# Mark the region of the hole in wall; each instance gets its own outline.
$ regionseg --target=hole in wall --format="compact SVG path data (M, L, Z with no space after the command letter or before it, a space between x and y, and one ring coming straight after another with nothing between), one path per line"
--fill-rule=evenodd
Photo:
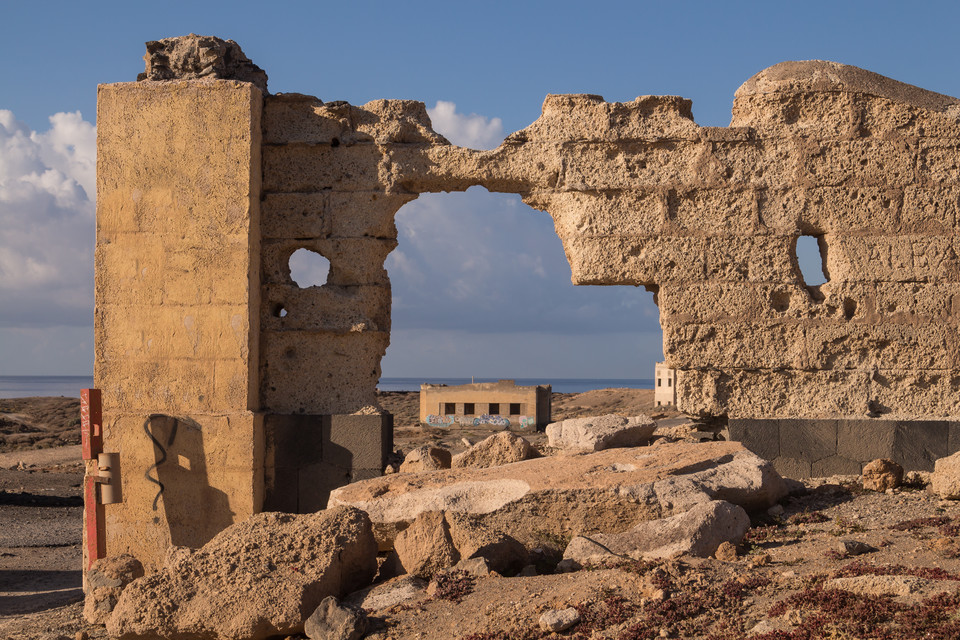
M314 286L322 286L326 284L330 268L330 261L317 252L304 248L295 251L291 256L288 262L291 278L296 286L303 288Z
M803 282L808 287L817 287L829 281L825 259L825 246L823 236L804 235L797 238L794 249Z
M287 311L283 304L278 304L273 307L272 312L272 316L280 318L286 317Z
M776 290L771 293L770 299L771 305L777 312L784 312L789 309L791 296L789 291L782 291Z
M550 214L527 207L515 194L490 193L480 186L463 192L425 194L401 208L396 215L399 244L386 260L393 293L392 336L382 367L381 390L392 390L393 379L414 377L439 381L512 378L519 384L549 383L562 379L642 379L652 386L655 362L663 360L663 338L657 301L658 286L575 286L570 283L571 272Z

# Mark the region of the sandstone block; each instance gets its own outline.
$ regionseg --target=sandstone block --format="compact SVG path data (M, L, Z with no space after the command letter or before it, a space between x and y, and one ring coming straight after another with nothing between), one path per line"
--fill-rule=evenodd
M550 424L545 428L548 439L548 446L557 448L596 451L610 448L639 446L647 443L656 427L656 423L647 416L625 417L611 414L603 416L586 418L574 418Z
M611 449L579 456L540 458L492 468L460 468L424 473L391 475L345 486L331 493L330 506L351 504L369 513L382 549L391 549L396 535L421 513L428 511L451 511L468 514L492 530L507 532L530 549L561 537L597 532L620 533L636 523L687 511L696 504L710 500L725 500L749 509L765 509L782 497L786 490L782 479L769 464L736 443L719 441L703 443L674 443L652 449L642 448Z
M931 490L942 498L949 499L960 499L960 452L952 455L936 460L933 473L931 477Z
M107 625L110 634L127 638L186 637L199 639L242 638L260 640L273 635L302 633L306 611L314 611L327 596L341 596L371 582L376 572L376 546L368 517L358 509L338 508L300 516L264 512L228 528L198 550L179 549L160 571L135 581L126 587Z
M723 542L737 544L750 526L750 518L741 507L724 501L711 501L694 506L686 512L672 517L638 523L631 530L617 534L600 533L573 539L564 552L564 558L573 560L582 565L596 564L601 561L622 558L646 559L667 558L682 554L704 557L709 557L715 554Z
M478 468L493 467L513 463L535 457L536 453L527 440L506 430L493 435L474 445L469 449L452 457L451 468Z

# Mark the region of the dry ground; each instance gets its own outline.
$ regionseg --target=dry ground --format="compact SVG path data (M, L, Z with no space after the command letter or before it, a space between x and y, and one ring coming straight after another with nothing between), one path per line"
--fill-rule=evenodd
M854 477L797 481L780 514L759 514L735 561L682 557L658 563L624 562L618 567L600 567L569 574L453 580L448 589L373 614L371 639L444 638L478 640L548 638L694 638L778 640L814 638L960 638L960 503L940 500L919 485L884 494L862 491ZM0 638L105 638L104 629L83 624L80 615L79 484L81 477L77 446L0 453ZM650 400L641 393L613 390L554 397L554 418L613 412L625 414L651 413ZM476 439L485 434L439 433L414 427L416 394L388 394L383 404L397 414L398 448L406 449L429 441L454 446L462 438ZM49 416L59 414L51 403L41 401L38 409L21 400L7 401L18 417L0 413L0 418L42 430L23 416L43 415L48 433L64 433L72 418L60 411L59 427ZM582 621L563 634L541 632L536 621L545 609L576 607ZM864 542L877 550L855 557L840 549L843 541ZM661 426L684 422L673 413L660 416ZM832 583L835 578L855 579Z

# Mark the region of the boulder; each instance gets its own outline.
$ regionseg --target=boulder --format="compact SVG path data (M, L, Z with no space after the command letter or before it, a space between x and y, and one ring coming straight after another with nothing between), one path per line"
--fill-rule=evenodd
M575 456L538 458L493 468L466 468L379 477L344 486L331 492L330 506L352 505L369 513L381 550L391 550L395 536L420 514L431 510L464 513L493 530L507 532L526 547L556 546L555 541L593 532L618 533L631 528L635 523L685 512L695 505L713 500L725 500L749 510L766 509L786 494L785 483L769 463L734 441L670 444L658 448L619 448Z
M865 465L862 472L864 489L880 492L899 487L902 483L904 472L903 467L892 460L888 459L875 459Z
M619 447L633 447L647 444L656 427L655 422L647 416L625 417L611 414L597 417L574 418L550 424L545 428L548 439L548 446L568 450L595 451Z
M363 636L367 629L367 618L359 612L351 608L341 605L335 597L327 596L304 624L304 632L310 640L360 640Z
M452 457L452 468L484 468L505 465L535 457L537 453L527 440L522 437L508 431L503 431L490 436L463 452Z
M683 554L701 557L713 556L723 542L738 543L750 526L750 520L743 508L725 501L711 501L696 505L686 512L667 518L639 523L628 531L618 534L598 534L576 537L570 543L564 553L564 559L573 560L582 566L625 558L638 559L667 558Z
M85 620L91 624L104 625L113 610L124 588L134 580L144 575L144 569L139 560L128 554L122 554L118 556L98 559L86 573L86 590L83 614Z
M933 473L931 477L931 490L943 499L960 499L960 451L950 456L936 460Z
M442 512L433 511L421 513L410 526L398 534L394 543L394 548L403 571L414 576L428 578L438 571L456 564L460 560L460 555L450 535L449 526Z
M339 507L304 515L261 513L225 529L197 551L174 547L160 571L132 582L124 590L106 627L111 636L132 640L136 638L161 638L198 640L232 638L259 640L275 635L293 635L304 631L304 616L315 610L326 596L342 596L372 582L377 570L377 548L368 515L352 507Z
M437 447L427 446L423 446L412 450L407 454L399 468L400 473L428 471L451 468L451 461L452 457L449 450Z
M504 574L515 573L528 563L528 555L525 547L510 536L490 529L469 516L461 513L426 512L419 515L408 528L399 533L394 543L394 547L403 570L413 575L428 578L438 571L449 568L471 559L484 559L491 570Z

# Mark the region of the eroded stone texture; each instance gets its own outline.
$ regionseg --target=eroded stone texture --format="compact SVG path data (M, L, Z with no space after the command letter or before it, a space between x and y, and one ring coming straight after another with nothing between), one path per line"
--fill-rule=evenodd
M213 78L237 80L251 83L263 92L267 94L267 75L244 54L236 42L211 36L200 36L192 34L187 36L170 38L146 43L147 52L144 57L146 70L138 76L138 80L154 80Z
M362 261L367 266L326 287L388 286L379 266L395 239L391 216L403 202L421 192L459 190L479 184L490 190L519 193L527 203L552 215L577 284L642 285L655 291L661 315L667 364L678 370L678 403L685 412L746 418L960 417L960 370L957 320L960 309L960 240L956 234L960 171L954 159L958 144L960 101L855 68L824 61L782 63L755 75L736 92L731 127L699 127L692 119L690 101L674 96L643 96L629 103L609 103L594 95L550 95L539 119L490 152L453 147L432 133L420 103L381 100L358 108L297 95L267 99L264 186L283 219L316 219L318 249L334 263ZM796 241L801 234L818 238L829 280L819 287L806 286L796 261ZM359 324L386 330L389 309L385 305L366 322L341 322L341 335ZM333 231L337 220L360 216L369 230ZM265 350L264 394L271 396L270 363L281 356ZM364 353L375 353L386 344L353 339ZM277 258L263 258L281 263L295 245L287 240ZM327 402L342 403L349 393L337 389ZM283 266L264 270L284 282ZM290 320L277 323L276 331L292 330Z

